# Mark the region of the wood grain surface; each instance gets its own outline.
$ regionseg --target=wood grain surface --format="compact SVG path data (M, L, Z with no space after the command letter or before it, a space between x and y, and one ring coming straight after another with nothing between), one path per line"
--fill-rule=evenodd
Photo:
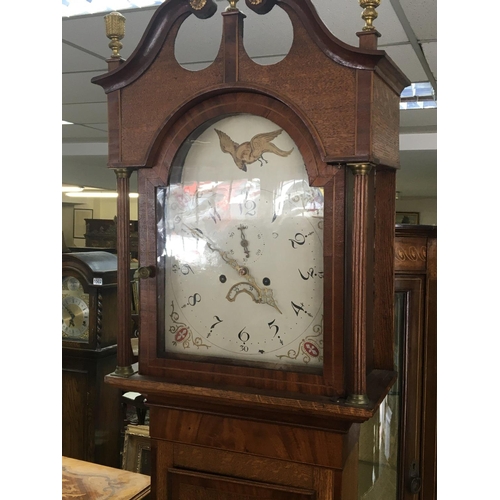
M130 472L62 456L62 500L69 500L137 500L146 498L150 491L150 477L145 475Z

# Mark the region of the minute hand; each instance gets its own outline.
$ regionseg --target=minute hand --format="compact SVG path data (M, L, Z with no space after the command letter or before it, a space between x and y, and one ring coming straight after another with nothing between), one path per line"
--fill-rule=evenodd
M257 303L267 304L273 307L281 314L282 314L273 297L273 293L272 289L265 287L259 287L254 277L250 273L247 267L241 265L234 259L228 255L229 254L215 247L209 242L207 240L207 245L209 249L218 253L219 253L223 260L236 270L240 276L244 277L255 289L258 295Z
M224 261L237 271L239 275L243 277L254 287L258 294L258 298L256 302L269 305L277 310L281 314L282 314L273 297L273 293L272 289L265 287L259 287L254 277L250 273L247 267L241 265L234 259L228 255L228 253L218 248L202 233L196 230L186 226L195 237L202 238L207 242L207 246L210 250L218 253Z

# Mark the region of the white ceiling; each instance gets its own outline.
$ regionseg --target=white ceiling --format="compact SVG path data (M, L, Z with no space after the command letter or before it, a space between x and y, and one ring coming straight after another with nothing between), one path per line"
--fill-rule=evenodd
M111 54L105 32L103 17L105 13L62 19L62 119L76 124L62 126L62 183L115 189L115 175L107 167L107 112L106 97L101 87L91 83L91 78L107 72L106 60ZM385 50L412 82L431 81L437 96L437 0L382 0L374 25L381 34L378 47ZM401 168L397 177L397 190L402 192L402 198L437 196L437 109L401 110ZM292 34L290 22L284 11L275 7L267 16L259 16L248 10L242 0L237 5L247 16L245 23L245 47L250 56L263 64L270 64L284 57L290 45ZM191 15L181 28L176 44L176 58L186 68L196 70L208 65L215 56L219 46L222 23L220 14L228 4L227 0L217 0L218 10L212 18L201 21ZM336 37L349 44L358 46L357 32L364 26L358 0L312 0L320 18ZM144 8L139 10L125 10L126 24L121 56L126 59L134 51L156 8ZM130 187L135 188L134 178Z

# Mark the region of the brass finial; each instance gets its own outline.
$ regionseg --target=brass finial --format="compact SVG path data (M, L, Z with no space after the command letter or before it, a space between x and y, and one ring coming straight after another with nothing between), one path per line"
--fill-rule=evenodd
M238 9L236 6L238 0L228 0L229 2L229 6L224 10L229 11L237 11Z
M206 6L207 0L190 0L189 2L191 6L194 10L200 10L204 7Z
M365 22L365 26L361 29L364 31L375 31L375 28L372 23L378 16L378 15L375 9L380 5L381 0L359 0L359 4L364 10L361 17Z
M112 51L111 59L120 58L119 50L123 47L122 43L119 41L124 38L125 30L125 17L120 13L115 11L108 14L104 16L105 23L106 29L106 36L111 40L108 46Z

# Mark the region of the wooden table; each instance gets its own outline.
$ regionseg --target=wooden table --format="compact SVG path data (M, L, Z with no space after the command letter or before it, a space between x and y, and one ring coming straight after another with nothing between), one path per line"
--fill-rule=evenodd
M62 500L137 500L147 498L150 491L150 477L145 475L65 457L62 457Z

